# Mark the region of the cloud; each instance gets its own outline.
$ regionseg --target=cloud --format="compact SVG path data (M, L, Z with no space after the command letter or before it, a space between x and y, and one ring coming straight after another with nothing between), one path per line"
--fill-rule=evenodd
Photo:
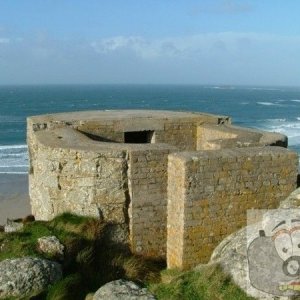
M155 80L162 81L187 83L192 82L216 82L228 84L277 84L300 85L297 78L300 78L300 36L282 36L269 34L225 32L208 33L185 36L167 37L156 39L149 39L141 37L123 36L113 37L93 42L91 49L98 55L98 59L110 61L112 66L117 60L121 70L138 68L141 75L139 79L145 78L150 71L156 74ZM132 64L128 68L129 60ZM138 79L135 76L133 81Z
M281 57L287 53L295 53L295 49L299 50L300 42L300 36L280 36L269 34L246 33L226 32L219 33L208 33L177 37L168 37L157 39L147 39L142 37L132 36L120 36L97 40L90 43L90 47L97 53L103 56L113 54L130 53L135 56L145 60L151 60L167 58L186 60L190 59L195 60L201 60L206 57L212 58L216 56L220 58L230 55L240 59L244 57L249 58L250 56L258 58L262 57L266 57L275 52ZM283 53L279 52L284 49Z
M6 44L10 43L10 39L8 38L0 38L0 44Z
M114 37L103 39L98 43L96 42L92 42L91 45L96 51L106 53L111 51L115 51L121 48L125 48L129 47L134 48L139 47L139 45L143 43L143 39L139 37L130 36L130 37L121 36L117 36L115 37Z
M208 83L241 84L288 84L300 85L300 36L284 36L267 34L227 32L214 32L183 36L173 36L158 38L147 38L143 36L114 36L101 39L54 39L49 36L24 37L19 39L11 38L5 47L0 47L0 82L16 82L65 83L95 83L99 82L108 83Z
M156 45L155 41L148 40L142 37L136 36L118 36L102 39L95 41L91 42L90 45L96 52L102 54L106 54L114 52L120 53L120 51L128 51L133 53L140 57L147 58L153 58L159 56L159 50Z
M181 37L169 37L158 39L146 39L141 37L129 36L131 37L120 36L94 41L90 44L93 50L98 53L103 55L107 55L111 53L120 53L124 51L130 52L138 57L145 59L175 58L178 59L191 59L198 58L204 55L211 55L217 51L222 52L237 52L241 45L245 44L249 45L253 41L259 39L264 40L266 36L257 36L256 34L246 33L248 34L241 33L223 32L221 33L212 33L193 35Z

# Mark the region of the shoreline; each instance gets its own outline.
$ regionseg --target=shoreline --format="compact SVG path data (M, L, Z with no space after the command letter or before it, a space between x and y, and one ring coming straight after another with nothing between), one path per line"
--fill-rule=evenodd
M6 223L7 218L12 219L18 218L22 218L30 214L31 214L31 210L29 198L28 187L28 174L0 174L0 226Z

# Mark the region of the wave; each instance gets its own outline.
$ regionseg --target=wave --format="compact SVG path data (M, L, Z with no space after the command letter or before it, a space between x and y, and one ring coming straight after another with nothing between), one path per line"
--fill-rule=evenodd
M26 175L24 174L28 174L28 172L22 171L18 172L10 171L2 171L4 172L0 171L0 174L21 174L19 175L23 174Z
M24 155L26 155L26 153L3 153L1 154L0 152L0 158L16 157L20 157Z
M300 147L300 117L296 119L299 121L289 121L285 119L269 119L265 121L262 125L262 129L269 131L281 133L287 136L288 137L289 145L296 146Z
M21 165L15 165L12 167L16 168L19 168L28 167L28 164L23 164ZM9 165L0 165L0 168L10 168L13 166Z
M287 103L288 100L276 100L273 102L259 101L255 103L259 105L270 106L287 107L296 107L296 105L290 104Z
M28 158L27 145L22 144L24 145L1 145L0 148L0 173L3 174L27 174L29 165Z
M27 149L27 145L25 144L21 144L23 145L0 145L0 152L1 150L12 149Z
M214 89L229 90L234 90L237 88L233 86L213 86L211 87L206 87L209 88Z
M280 104L269 102L256 102L257 104L267 106L280 106Z
M286 122L286 118L280 118L276 119L267 119L267 121L272 122Z
M296 99L291 100L289 101L296 102L300 102L300 100Z
M274 88L258 87L243 87L245 88L241 88L247 90L251 90L266 91L282 91L282 89Z

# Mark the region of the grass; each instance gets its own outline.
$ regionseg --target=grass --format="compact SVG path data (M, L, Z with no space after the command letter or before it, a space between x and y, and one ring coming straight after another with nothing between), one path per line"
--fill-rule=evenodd
M65 213L48 222L43 221L25 222L24 227L21 231L12 233L6 233L0 232L0 261L9 258L13 258L29 256L40 257L56 260L62 264L63 270L64 278L51 287L47 292L34 299L83 299L87 293L94 292L102 285L110 281L122 278L128 279L142 284L146 284L160 280L160 271L166 266L162 262L143 258L132 254L128 248L119 245L107 240L107 232L112 224L103 223L99 220L89 217L83 217ZM54 234L65 247L65 256L63 262L57 257L41 253L37 247L37 239L43 236L49 236Z
M149 289L156 295L158 299L165 300L229 300L249 300L255 298L248 297L244 291L243 291L233 283L230 277L224 273L219 265L215 264L216 265L203 265L200 271L195 271L181 272L177 270L166 270L162 272L162 282L155 284L150 284Z
M29 256L42 257L59 261L62 265L64 275L62 280L56 283L42 294L32 298L38 300L43 299L52 300L73 299L84 299L86 294L95 292L100 286L110 281L122 278L136 282L142 286L146 286L155 294L158 299L187 300L200 299L224 299L241 300L252 299L232 283L230 277L224 274L218 265L206 265L199 271L181 272L177 270L165 270L165 262L150 259L132 254L128 248L113 243L107 239L107 231L112 224L104 223L94 218L78 216L65 213L48 222L28 220L24 222L24 227L21 231L13 233L6 233L0 232L0 261L9 258ZM55 235L65 247L65 256L62 262L59 257L42 254L37 247L37 238L51 235Z

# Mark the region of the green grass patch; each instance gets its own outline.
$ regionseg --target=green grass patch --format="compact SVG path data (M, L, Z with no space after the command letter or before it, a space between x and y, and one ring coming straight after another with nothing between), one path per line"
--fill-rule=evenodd
M163 263L133 255L128 248L111 242L107 238L107 233L111 224L104 223L97 219L89 217L78 216L67 213L65 213L48 222L40 221L26 222L22 231L11 233L0 233L0 261L9 258L16 258L30 256L41 257L58 261L63 267L64 278L53 286L47 293L35 298L36 299L84 299L83 294L85 295L90 292L94 292L102 285L110 281L122 278L129 279L142 284L159 281L160 277L160 272L165 266ZM64 258L62 261L57 257L41 253L37 247L37 241L39 237L55 235L65 247Z
M50 288L48 294L47 292L46 300L59 300L72 299L77 300L84 299L86 294L88 293L88 291L83 283L83 279L80 274L76 273L77 274L72 274L67 276L60 281L58 282Z
M0 235L0 261L5 259L12 258L17 258L27 256L42 256L37 250L36 246L37 244L37 240L39 237L52 235L52 231L48 226L46 222L36 221L38 222L30 223L24 225L24 229L18 232L9 233L5 233L1 232Z
M230 277L224 274L218 265L205 265L198 271L182 272L178 270L165 270L165 262L134 255L130 251L127 247L113 243L107 239L107 233L111 225L90 217L84 217L65 213L48 222L40 221L24 222L24 227L21 231L13 233L0 233L0 261L5 259L29 256L43 257L57 261L62 264L64 277L41 295L31 298L36 300L45 299L51 300L70 299L84 299L86 294L95 292L101 286L110 281L123 278L147 287L160 299L184 300L219 299L245 300L251 299L231 281ZM37 239L43 236L50 236L55 235L65 247L64 259L41 253L37 247Z
M162 282L155 284L150 284L149 289L156 295L158 299L165 300L209 300L213 299L226 300L228 299L233 300L246 300L255 299L246 295L244 291L243 291L233 283L230 277L224 273L219 265L204 265L200 271L181 272L177 270L167 270L162 272Z

